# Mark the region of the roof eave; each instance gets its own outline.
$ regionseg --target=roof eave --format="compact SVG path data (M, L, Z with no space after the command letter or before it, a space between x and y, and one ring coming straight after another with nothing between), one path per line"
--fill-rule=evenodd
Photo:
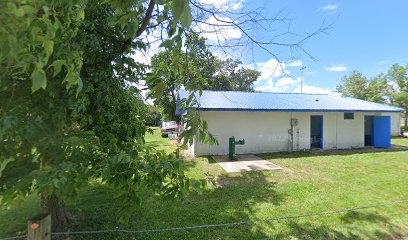
M248 112L402 112L402 110L369 110L355 109L357 110L349 109L256 109L236 108L196 108L197 110L202 111L227 111Z

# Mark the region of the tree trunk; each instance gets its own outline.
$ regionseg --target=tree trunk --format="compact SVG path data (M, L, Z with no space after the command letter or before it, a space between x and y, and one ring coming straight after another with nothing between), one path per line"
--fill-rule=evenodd
M403 130L408 131L408 111L406 110L404 122L405 128L405 129Z
M50 213L51 215L51 228L53 232L56 231L63 231L65 226L68 222L68 217L65 211L64 205L62 201L61 201L56 194L47 195L44 193L41 194L41 208L43 213Z

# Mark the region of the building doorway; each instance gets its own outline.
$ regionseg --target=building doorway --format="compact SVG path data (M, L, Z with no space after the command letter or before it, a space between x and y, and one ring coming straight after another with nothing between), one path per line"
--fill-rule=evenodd
M365 146L373 146L372 135L373 137L372 131L373 133L373 116L365 116L364 121L364 142Z
M311 148L323 148L323 116L311 116Z
M390 116L365 116L365 144L366 146L370 146L384 148L389 148L391 145L391 120Z

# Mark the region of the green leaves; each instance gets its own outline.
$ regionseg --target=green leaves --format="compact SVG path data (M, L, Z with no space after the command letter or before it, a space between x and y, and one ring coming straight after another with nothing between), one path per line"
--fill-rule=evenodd
M52 67L53 67L53 77L54 77L60 73L62 66L65 66L66 65L66 61L61 59L57 60L56 60L49 66Z
M6 168L7 164L8 164L15 160L14 158L10 157L11 158L2 159L0 163L0 178L2 177L2 173L5 168Z
M184 11L184 8L187 1L185 0L173 0L171 5L173 13L176 18L180 19Z
M45 40L43 44L44 49L45 53L45 57L46 61L46 63L51 55L52 55L54 46L54 41L50 40Z
M33 14L37 11L36 10L33 6L29 5L24 5L20 6L15 12L16 16L21 17L27 14Z
M31 75L32 81L32 94L41 88L45 90L47 85L47 79L44 71L40 66L39 64L36 64L35 68Z
M150 44L145 38L127 40L126 36L134 37L138 27L146 15L147 1L123 1L71 0L68 5L65 1L27 1L0 1L0 9L7 10L0 17L0 78L2 114L18 119L16 126L6 119L0 130L0 139L8 139L0 144L1 159L0 170L0 195L9 190L12 197L41 192L58 195L63 200L74 195L91 178L97 178L116 186L123 192L124 212L131 212L127 209L139 203L137 192L140 187L147 186L167 196L180 198L188 189L200 189L199 183L190 184L184 174L176 155L169 156L144 146L144 135L146 131L144 103L138 97L141 91L129 87L128 82L138 82L146 73L146 66L135 62L131 57L133 52L144 51ZM171 21L171 40L163 44L170 49L176 47L181 50L184 28L191 25L191 9L187 0L178 1L164 0L164 10L155 11L148 23L147 34L157 29L167 31L166 22ZM162 78L153 79L155 97L168 96ZM185 74L186 70L170 65L163 64L163 68L174 68L172 74ZM33 95L26 93L35 92L41 89L47 90ZM171 58L182 60L180 55L174 54ZM173 2L175 19L171 16ZM11 179L6 184L4 178ZM105 170L111 173L104 175ZM84 130L92 130L91 134Z
M136 150L138 154L133 156L125 152L121 152L112 158L112 160L106 162L107 166L102 175L104 181L115 186L120 190L119 194L114 199L119 202L121 207L119 211L121 216L120 221L126 225L132 209L139 207L141 200L139 195L139 191L147 187L156 191L166 198L173 198L182 199L190 192L196 192L200 193L207 185L207 179L198 180L189 178L184 174L183 167L177 153L167 154L163 151L156 150L139 144Z
M79 75L79 73L76 69L76 66L73 64L71 64L71 65L66 76L65 77L64 82L68 83L67 84L66 88L69 89L74 86L77 85L81 90L82 88L82 81Z
M180 19L181 22L184 27L189 28L191 25L192 20L192 16L190 7L189 2L190 1L186 0L187 3L186 4L183 12Z
M180 20L181 24L186 28L189 28L191 24L192 18L190 5L188 0L173 0L171 4L171 8L174 15L176 19Z

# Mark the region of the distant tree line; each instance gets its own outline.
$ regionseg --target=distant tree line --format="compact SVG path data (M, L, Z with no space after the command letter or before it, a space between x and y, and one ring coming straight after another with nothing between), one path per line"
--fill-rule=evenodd
M243 45L253 49L260 48L279 62L280 52L284 50L307 53L303 47L304 42L330 29L330 25L322 24L317 30L304 34L291 33L294 38L278 40L281 35L289 33L291 21L279 12L272 15L261 8L233 12L223 7L217 8L199 1L175 0L104 1L90 0L51 1L41 0L26 0L22 1L0 1L0 208L7 207L16 200L31 196L38 196L42 213L51 213L52 231L62 231L70 219L63 204L66 200L75 198L81 190L96 179L105 186L114 188L119 192L111 202L119 207L117 211L121 224L125 224L145 197L144 190L149 189L162 196L183 199L190 191L202 191L208 181L188 178L177 155L155 150L145 144L144 137L148 130L147 125L155 120L151 111L140 98L141 89L128 87L143 84L147 73L157 73L157 77L149 76L147 80L149 94L164 103L162 95L171 96L174 103L174 90L182 84L184 88L192 92L204 89L248 89L256 78L250 77L257 72L239 70L239 62L218 60L203 46L204 40L188 32L196 31L198 24L214 29L205 32L221 35L220 27L237 28L242 32L242 37L218 43L219 49L236 49ZM186 128L181 137L191 143L195 135L202 143L217 143L208 128L208 124L193 110L186 115ZM142 53L151 47L154 42L167 51L153 60L153 69L147 69L146 65L135 61L131 56ZM267 38L253 29L271 30ZM216 23L206 20L215 15L223 20ZM209 80L216 75L221 83Z
M177 95L178 91L186 84L194 79L202 90L248 91L254 91L253 83L257 80L261 73L258 71L245 67L240 60L230 59L222 59L211 52L205 43L205 39L197 36L196 34L189 34L186 41L190 48L188 52L163 51L156 54L152 57L151 66L151 73L147 79L146 84L149 89L154 89L160 91L151 91L150 98L154 99L154 104L160 108L163 115L163 120L176 120L175 112ZM153 94L158 92L163 94L158 95Z
M403 115L405 120L404 128L408 130L408 65L403 66L395 64L385 73L381 73L372 78L368 78L359 71L355 70L342 78L341 83L337 86L336 91L340 93L344 96L375 102L397 106L404 109Z

